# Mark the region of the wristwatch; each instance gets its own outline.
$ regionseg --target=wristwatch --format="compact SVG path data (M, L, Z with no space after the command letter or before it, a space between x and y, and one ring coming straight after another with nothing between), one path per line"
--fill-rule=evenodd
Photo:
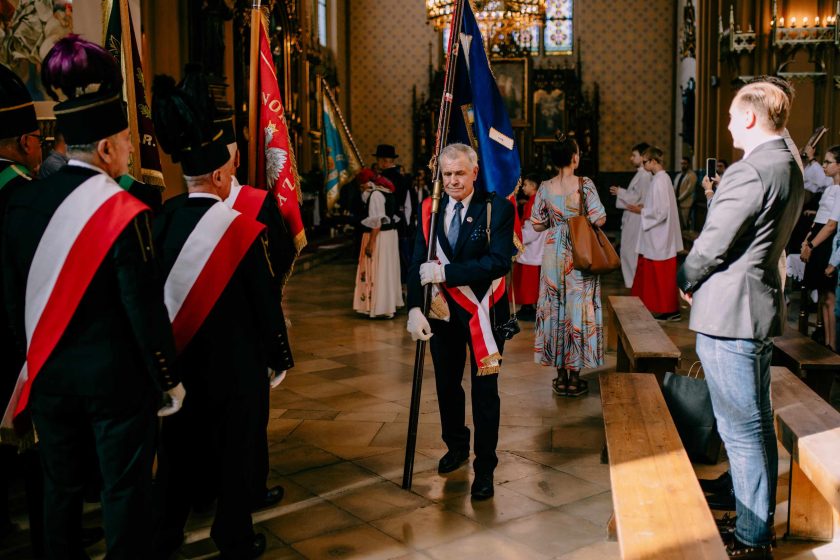
M814 245L813 244L810 240L806 242L807 247L812 250L814 249Z

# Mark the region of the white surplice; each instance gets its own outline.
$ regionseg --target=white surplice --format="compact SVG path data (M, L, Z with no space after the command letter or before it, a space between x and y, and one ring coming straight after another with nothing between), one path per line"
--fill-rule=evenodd
M677 253L683 249L683 245L676 199L670 178L663 169L653 176L649 188L645 191L644 204L641 214L641 231L637 248L637 253L651 260L662 261L675 257Z
M627 188L619 188L617 194L616 207L624 210L622 219L620 253L622 272L626 288L631 288L634 280L638 257L637 250L639 234L641 230L641 215L625 209L630 205L638 205L642 203L646 191L652 176L640 166Z

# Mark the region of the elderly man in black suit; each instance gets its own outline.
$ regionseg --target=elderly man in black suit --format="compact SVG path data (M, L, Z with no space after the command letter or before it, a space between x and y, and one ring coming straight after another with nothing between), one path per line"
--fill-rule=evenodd
M424 202L408 279L408 330L415 340L431 338L430 347L434 368L442 428L442 437L449 450L439 462L438 472L444 474L456 470L469 459L470 432L465 423L465 395L462 384L467 347L470 351L472 405L475 430L475 477L471 491L473 499L481 500L493 497L493 473L498 461L496 454L500 415L500 403L497 383L504 340L493 328L509 320L509 310L503 280L511 265L511 258L514 253L513 240L514 207L506 199L474 189L474 182L478 175L477 154L472 148L463 144L451 144L443 149L439 157L446 194L441 199L441 217L437 233L437 262L425 262L429 235L430 198ZM423 302L422 285L435 284L432 308L434 318L427 320L421 309Z

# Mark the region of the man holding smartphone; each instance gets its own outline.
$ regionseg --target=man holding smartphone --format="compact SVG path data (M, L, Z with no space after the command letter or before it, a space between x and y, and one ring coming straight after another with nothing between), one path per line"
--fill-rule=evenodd
M744 149L745 157L726 172L712 201L706 223L679 273L678 282L685 300L692 304L690 328L697 333L696 351L702 361L719 430L728 451L737 511L734 539L727 547L731 558L772 558L771 545L778 467L778 457L769 390L772 337L781 334L786 317L778 263L801 209L804 196L802 173L783 136L790 109L790 98L783 89L769 83L752 83L741 89L731 104L729 128L735 148Z

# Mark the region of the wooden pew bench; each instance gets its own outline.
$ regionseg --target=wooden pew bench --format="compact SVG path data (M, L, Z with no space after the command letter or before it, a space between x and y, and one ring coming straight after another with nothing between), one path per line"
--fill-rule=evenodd
M727 555L720 535L688 457L684 449L655 377L644 373L614 373L600 375L600 388L609 458L615 528L623 559L726 559Z
M786 367L804 379L806 384L821 397L827 401L834 376L840 369L840 356L792 328L786 327L784 334L773 339L774 344L773 361L774 365Z
M840 413L819 396L800 379L786 368L774 367L772 371L771 390L778 439L791 456L789 496L788 537L812 540L833 541L835 518L840 510Z
M608 329L608 336L615 336L617 357L616 371L627 372L643 372L654 373L661 383L666 371L676 371L681 352L666 334L638 297L630 296L608 296L610 310Z

